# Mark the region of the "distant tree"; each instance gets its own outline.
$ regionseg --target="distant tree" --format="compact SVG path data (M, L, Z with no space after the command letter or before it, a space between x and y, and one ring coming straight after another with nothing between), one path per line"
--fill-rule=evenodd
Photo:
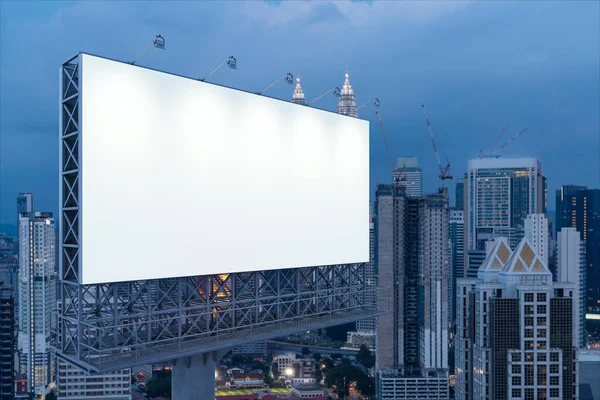
M57 397L55 393L51 391L50 393L45 396L45 400L56 400L57 398Z
M273 354L272 352L268 352L266 356L266 363L270 365L273 361L274 357L273 358Z
M147 389L147 393L150 398L155 397L171 397L172 386L171 385L171 375L169 374L159 378L148 382Z
M340 364L340 365L326 372L325 383L328 386L335 386L338 393L342 396L347 396L349 384L356 381L357 389L364 395L370 395L374 394L374 380L370 378L363 372L359 369L349 364Z
M313 357L316 362L319 362L320 361L322 357L320 353L315 353L314 352Z
M321 364L317 364L315 367L315 369L314 376L317 383L321 381L323 378L323 369L321 368Z
M327 357L322 360L322 364L324 364L326 369L331 369L335 367L335 364L332 359Z
M274 362L271 367L272 373L275 379L277 379L279 378L279 374L278 363L276 362Z
M268 374L265 373L264 376L264 383L270 387L272 387L274 382L273 378Z
M246 357L242 355L238 354L236 354L231 357L231 361L233 366L239 366L245 363L246 361Z
M364 376L360 378L357 382L357 389L365 396L371 396L375 395L375 382L374 378L364 375Z
M345 357L344 356L341 360L341 363L344 364L351 364L351 362L349 358Z
M331 353L331 358L334 359L338 359L342 358L342 355L339 353L333 353L332 355Z
M356 357L356 360L362 365L366 368L371 368L374 366L375 362L375 357L366 345L362 344Z

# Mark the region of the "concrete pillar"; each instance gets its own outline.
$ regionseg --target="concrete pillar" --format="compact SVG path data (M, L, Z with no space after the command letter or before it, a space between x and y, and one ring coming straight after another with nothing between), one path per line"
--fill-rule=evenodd
M215 370L216 364L225 352L211 352L193 356L185 357L178 359L173 362L172 378L172 400L214 400L215 396Z

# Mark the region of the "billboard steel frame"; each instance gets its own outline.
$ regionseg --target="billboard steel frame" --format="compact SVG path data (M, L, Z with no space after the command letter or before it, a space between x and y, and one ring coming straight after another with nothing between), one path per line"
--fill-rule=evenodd
M90 372L105 372L138 365L162 362L202 353L206 354L242 343L257 341L375 316L384 312L376 303L375 286L367 282L365 273L368 263L347 264L202 276L84 285L80 284L81 260L80 256L81 218L81 109L80 105L81 81L80 54L63 63L60 69L60 110L59 114L60 146L59 154L60 166L60 254L59 259L60 281L60 304L54 346L58 356Z

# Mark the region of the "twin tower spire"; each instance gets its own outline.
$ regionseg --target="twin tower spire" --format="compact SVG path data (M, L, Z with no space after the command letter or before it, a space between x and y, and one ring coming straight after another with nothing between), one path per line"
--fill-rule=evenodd
M337 108L337 112L341 114L356 117L358 117L358 110L355 101L355 96L349 80L348 66L348 62L346 58L346 67L345 80L339 96L339 100ZM299 66L298 68L296 82L297 82L292 96L291 102L298 104L307 105L306 100L300 82Z

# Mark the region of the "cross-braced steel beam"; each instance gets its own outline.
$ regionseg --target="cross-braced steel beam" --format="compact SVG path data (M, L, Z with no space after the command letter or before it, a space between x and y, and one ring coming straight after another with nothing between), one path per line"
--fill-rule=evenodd
M227 348L240 343L257 341L375 316L382 312L375 303L374 286L367 284L365 274L366 263L319 266L291 269L87 285L81 285L80 235L81 229L81 129L80 90L81 76L80 59L79 55L63 64L60 74L60 183L61 216L60 233L60 303L57 339L54 343L58 356L74 363L87 370L102 372L144 364L166 361Z

